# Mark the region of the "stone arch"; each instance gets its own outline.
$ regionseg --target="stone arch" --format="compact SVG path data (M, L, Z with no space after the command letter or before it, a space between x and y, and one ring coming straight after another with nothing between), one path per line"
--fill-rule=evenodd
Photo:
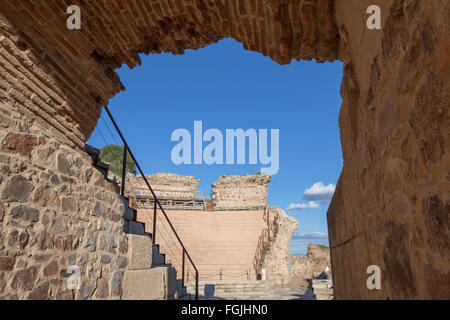
M50 97L50 101L42 105L34 103L39 109L33 111L48 119L49 111L55 111L62 117L51 124L78 145L82 145L94 128L102 106L107 105L108 100L124 88L114 70L124 63L131 68L141 64L139 53L152 53L169 52L180 55L187 49L197 49L227 37L232 37L243 44L245 49L261 52L279 63L288 63L293 59L336 60L339 38L334 18L334 1L329 0L309 1L207 1L163 1L153 2L137 1L62 1L58 2L38 1L35 5L28 2L6 2L3 8L4 46L12 51L18 50L24 64L33 64L42 71L40 75L50 75L40 80L40 84L57 91L58 98L41 94L31 88L23 94L25 99ZM80 30L70 30L65 27L67 15L66 10L71 3L82 7L82 26Z
M448 292L433 289L433 284L450 277L448 268L435 269L449 264L448 247L448 193L448 184L443 175L449 162L448 143L448 120L443 112L448 106L448 61L444 39L450 34L447 21L450 4L445 0L434 0L426 5L417 0L394 0L378 1L382 12L382 30L367 30L365 26L366 8L372 1L350 0L200 0L178 1L173 0L27 1L4 0L0 12L0 99L15 106L26 119L52 132L69 148L82 148L95 126L101 110L115 94L124 88L114 70L124 63L132 67L140 64L138 53L172 52L179 55L186 49L197 49L226 37L232 37L243 43L244 48L262 53L283 64L295 59L315 59L319 62L340 59L345 63L341 93L343 98L340 121L344 166L328 215L336 298L415 298L448 297ZM371 291L366 288L366 267L377 263L386 274L383 291ZM74 3L82 8L82 30L66 29L66 8ZM27 150L15 150L22 140L2 133L3 149L28 154ZM396 281L402 268L408 273L402 282ZM4 123L14 123L13 116L6 111Z

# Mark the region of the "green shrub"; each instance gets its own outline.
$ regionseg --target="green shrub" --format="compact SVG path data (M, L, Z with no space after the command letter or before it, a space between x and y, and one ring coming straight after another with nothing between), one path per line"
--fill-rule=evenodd
M112 144L104 147L100 149L100 155L101 161L106 162L110 164L110 171L120 177L121 177L122 173L123 156L124 150L124 146L120 146ZM126 171L136 175L136 168L134 163L129 152L127 152Z

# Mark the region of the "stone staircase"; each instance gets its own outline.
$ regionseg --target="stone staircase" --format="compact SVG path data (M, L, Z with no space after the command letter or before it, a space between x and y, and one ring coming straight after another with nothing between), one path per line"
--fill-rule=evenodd
M136 221L136 210L128 206L128 199L125 199L126 203L126 208L124 216L125 223L124 230L128 238L128 267L124 274L122 299L127 300L183 300L192 298L187 292L187 288L182 286L181 280L177 280L177 274L176 270L168 261L166 255L159 252L160 248L158 244L152 245L152 234L145 232L145 223Z
M254 296L259 295L263 295L267 290L267 285L266 281L260 280L246 281L248 280L218 280L214 281L199 281L199 297L204 296L204 288L205 284L210 284L215 286L214 297L219 298L229 298L235 296L239 296L250 295ZM187 291L190 295L195 293L195 283L190 282L186 284Z
M160 253L160 248L158 244L152 245L152 234L145 232L145 223L136 221L137 213L135 209L130 207L129 198L124 198L125 211L123 217L125 221L124 228L124 232L128 238L128 265L124 274L122 299L127 300L168 300L181 299L179 300L191 299L191 295L187 294L187 288L182 286L181 280L177 280L177 273L175 268L171 265L169 257L164 254ZM108 180L109 169L109 165L101 161L100 155L100 150L89 145L85 145L85 151L92 159L94 165Z

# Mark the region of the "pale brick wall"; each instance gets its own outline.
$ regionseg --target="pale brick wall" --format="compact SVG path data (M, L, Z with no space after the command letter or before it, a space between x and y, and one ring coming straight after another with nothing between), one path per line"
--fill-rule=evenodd
M200 184L200 180L194 177L180 175L172 173L158 173L150 175L144 175L158 198L165 199L174 199L189 200L196 199L198 195L198 185ZM148 188L142 176L138 175L133 179L128 179L126 186L127 192L131 195L135 192L143 196L152 197L151 193Z

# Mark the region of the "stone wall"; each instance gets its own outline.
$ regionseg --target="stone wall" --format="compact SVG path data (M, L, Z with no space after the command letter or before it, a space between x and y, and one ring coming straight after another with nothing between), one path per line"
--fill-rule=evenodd
M117 192L117 187L106 181L101 173L92 167L92 160L88 155L67 145L66 141L59 139L37 119L32 120L32 116L18 104L0 102L0 172L0 299L119 299L121 295L122 278L127 262L127 239L123 232L122 216L125 206ZM71 265L79 266L81 273L81 290L67 290L66 281L70 275L67 269Z
M307 256L291 256L291 267L292 277L291 281L290 286L295 287L303 286L308 288L309 284L308 281L313 279L313 274L319 274L323 272L326 268L326 267L330 268L331 264L330 259L330 248L311 243L308 245Z
M343 99L339 121L344 164L328 214L328 225L335 298L341 299L448 299L450 295L450 250L449 197L450 183L448 169L450 158L449 109L450 75L448 50L450 1L391 0L378 2L382 11L382 30L369 32L364 26L366 15L356 14L366 9L374 1L337 1L336 18L341 38L339 56L344 63L344 75L341 91ZM381 269L382 288L378 290L366 289L367 269L371 265L378 265Z
M271 206L269 208L269 214L270 224L275 221L276 225L276 232L272 240L269 244L269 249L265 254L262 267L266 269L266 278L271 285L281 285L289 283L292 277L291 264L290 243L290 239L297 229L298 225L298 221L294 218L289 216L281 209L277 207Z
M244 176L234 175L228 175L222 176L214 183L212 185L211 197L214 209L224 210L228 209L243 208L252 208L259 207L264 208L267 204L268 184L271 180L271 176L269 175L258 174L254 175L249 174Z

